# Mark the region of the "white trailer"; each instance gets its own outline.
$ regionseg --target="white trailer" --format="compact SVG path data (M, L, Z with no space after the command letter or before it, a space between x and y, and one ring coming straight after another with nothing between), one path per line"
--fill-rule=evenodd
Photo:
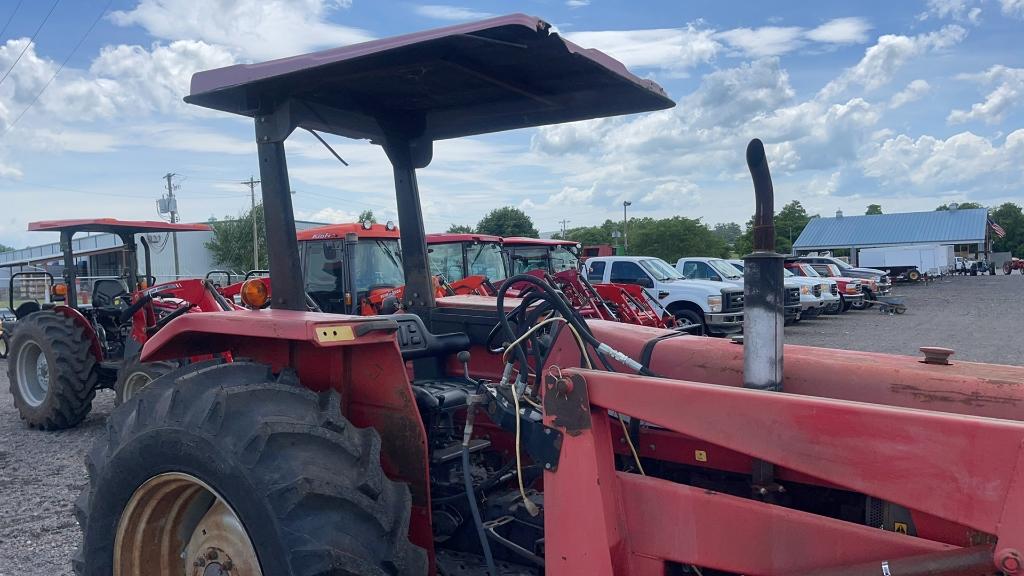
M953 245L910 245L893 247L875 248L868 248L860 250L858 260L860 266L886 270L893 279L902 279L915 281L925 274L932 276L947 274L953 270L954 260Z

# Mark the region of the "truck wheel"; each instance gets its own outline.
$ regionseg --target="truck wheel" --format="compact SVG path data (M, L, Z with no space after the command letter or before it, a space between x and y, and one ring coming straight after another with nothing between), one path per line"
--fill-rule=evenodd
M7 359L9 351L9 346L10 346L8 333L4 332L5 333L0 333L0 359Z
M1006 275L1010 275L1012 268L1010 262L1005 262L1003 265L1003 273ZM1024 271L1021 272L1024 273Z
M841 297L841 304L839 313L844 313L848 312L851 307L851 304L847 301L845 297Z
M921 276L920 272L916 269L913 269L908 272L908 279L915 282L919 280Z
M91 343L84 330L71 319L56 312L40 311L29 315L20 320L11 340L8 376L15 406L28 426L45 430L55 430L73 427L82 421L91 409L97 379L96 360L90 348Z
M88 455L89 485L76 504L76 515L83 532L83 543L73 563L77 576L178 576L184 574L231 574L264 576L365 575L421 575L427 572L427 554L407 540L412 503L408 487L385 478L380 465L380 439L375 430L356 428L342 416L337 392L320 394L274 378L265 364L210 362L198 363L152 383L145 394L136 395L112 413L105 433Z
M707 328L704 324L703 319L699 314L691 310L685 309L676 309L671 312L677 321L701 326L702 334L707 334Z
M139 363L137 357L124 363L118 374L114 389L115 394L114 403L117 407L131 398L154 380L171 372L180 367L178 362L157 362Z

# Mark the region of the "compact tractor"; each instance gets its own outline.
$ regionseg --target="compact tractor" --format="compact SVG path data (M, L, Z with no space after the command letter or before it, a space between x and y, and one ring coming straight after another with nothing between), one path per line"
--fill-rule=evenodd
M10 339L8 374L15 405L23 419L32 427L52 430L75 426L89 413L96 389L115 388L115 403L120 403L153 379L178 364L170 362L140 364L138 358L143 344L175 318L191 311L229 310L233 307L202 280L180 280L154 285L147 234L209 230L208 225L102 219L33 222L29 224L28 230L59 232L63 259L63 281L56 283L48 272L16 272L10 278L10 304L17 319L17 330ZM79 269L72 242L75 233L100 232L115 234L121 241L121 274L113 277L79 277ZM48 302L28 300L15 307L15 282L24 277L39 279L47 276L52 295ZM141 277L138 272L137 235L143 248L145 272Z
M259 64L196 73L186 102L253 118L265 209L273 301L268 309L179 315L143 345L142 361L158 361L204 354L218 357L173 370L117 408L87 459L90 482L76 506L84 541L73 566L79 575L153 576L208 575L666 575L671 574L824 575L1022 574L1024 564L1024 368L950 361L948 350L928 349L924 359L782 345L783 256L774 253L773 191L763 146L755 139L746 152L755 190L754 252L745 258L745 337L739 343L580 317L550 284L527 274L507 279L537 286L525 299L461 295L436 299L415 176L430 163L434 140L670 108L674 104L654 82L635 76L613 58L566 41L541 19L514 15ZM297 128L368 140L382 146L393 165L405 285L402 314L369 317L309 312L298 253L284 143ZM503 334L501 348L489 351L485 340L496 323Z

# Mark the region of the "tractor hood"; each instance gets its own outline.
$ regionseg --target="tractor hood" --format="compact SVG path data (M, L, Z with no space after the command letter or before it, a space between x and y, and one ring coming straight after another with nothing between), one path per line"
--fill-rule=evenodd
M520 14L516 14L256 64L246 64L195 73L185 102L251 117L287 106L290 125L383 143L391 132L397 131L429 141L543 125L664 109L675 105L658 84L633 75L618 61L594 49L584 49L562 38L544 20Z

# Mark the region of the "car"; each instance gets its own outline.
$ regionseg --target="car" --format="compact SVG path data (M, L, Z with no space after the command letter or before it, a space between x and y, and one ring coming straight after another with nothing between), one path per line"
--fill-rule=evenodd
M720 258L704 257L684 257L677 260L676 270L689 279L696 279L730 283L743 289L743 274L740 268L733 266L730 262ZM801 286L797 283L785 281L785 293L784 316L786 324L800 321L803 307L802 302ZM820 306L820 298L813 297L815 309Z
M835 282L828 279L797 276L787 269L784 269L784 277L787 284L794 283L799 286L801 307L799 320L813 318L826 313L833 313L840 306L840 300ZM745 264L742 260L732 259L726 261L742 273Z
M814 266L806 262L787 260L784 266L798 276L810 277L814 278L823 276L830 278L836 282L841 304L838 312L845 312L851 309L859 309L863 308L864 297L862 279L842 276L837 267L833 265L824 265Z
M878 296L890 295L892 288L892 281L884 270L873 268L855 267L841 259L829 256L817 256L811 255L799 257L801 261L817 265L835 265L843 277L855 278L872 281L873 283L862 283L866 298L873 301Z
M724 336L741 332L743 323L743 290L730 283L714 282L707 280L688 279L661 258L638 256L604 256L589 258L585 265L588 280L595 284L618 283L639 285L677 319L702 326L706 334Z

